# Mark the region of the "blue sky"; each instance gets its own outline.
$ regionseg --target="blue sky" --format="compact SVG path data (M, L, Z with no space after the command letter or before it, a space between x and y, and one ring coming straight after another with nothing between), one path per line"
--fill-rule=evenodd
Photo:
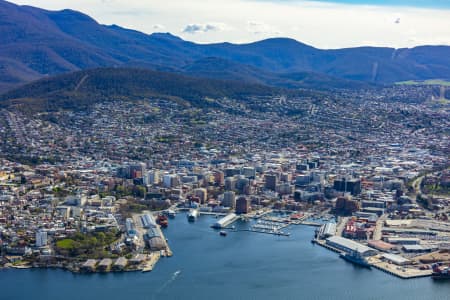
M81 11L93 17L101 24L115 24L147 33L160 32L170 32L187 40L202 43L222 42L245 43L273 37L290 37L319 48L336 48L362 46L387 46L396 48L423 45L450 45L450 0L321 0L313 1L289 0L107 0L9 0L18 4L25 4L53 10L69 8Z

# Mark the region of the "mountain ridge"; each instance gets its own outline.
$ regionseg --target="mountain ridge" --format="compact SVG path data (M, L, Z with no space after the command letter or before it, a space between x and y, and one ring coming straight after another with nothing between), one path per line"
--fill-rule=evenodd
M200 75L206 77L229 79L231 74L236 74L236 68L241 68L241 75L231 79L239 80L249 78L265 84L303 88L310 88L302 83L286 79L287 74L304 73L311 72L310 78L318 78L321 73L325 79L321 82L332 82L331 78L336 78L333 87L347 87L348 81L383 84L409 80L444 79L450 78L450 46L423 46L397 49L386 47L361 47L325 50L313 47L289 38L272 38L245 44L218 43L212 44L198 44L184 40L169 33L158 33L148 34L114 25L102 25L88 15L72 10L50 11L30 6L20 6L0 0L0 92L43 77L86 69L102 67L132 66L195 75L186 70L197 62L213 57L217 60L210 60L211 65L204 68ZM225 61L232 62L227 70L223 65L214 64ZM214 68L222 68L223 78ZM321 83L315 85L322 89L326 87ZM255 76L258 72L263 75Z

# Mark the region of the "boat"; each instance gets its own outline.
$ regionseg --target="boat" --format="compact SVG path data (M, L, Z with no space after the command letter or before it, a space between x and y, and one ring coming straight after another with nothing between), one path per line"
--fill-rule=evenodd
M220 230L219 234L222 236L226 236L227 234L227 232L222 230L221 232Z
M187 217L189 222L194 222L197 218L199 215L199 211L196 209L191 209L188 214Z
M175 218L176 214L177 213L173 210L169 209L168 211L167 209L167 214L169 218Z
M168 219L166 215L162 214L158 215L156 222L158 224L162 227L164 228L168 227Z
M437 263L436 263L432 265L432 271L433 269L432 278L435 279L450 279L450 265L445 267L443 267Z
M353 251L349 253L344 253L340 254L340 257L350 262L360 266L365 267L370 269L371 267L366 258L363 257L359 252Z

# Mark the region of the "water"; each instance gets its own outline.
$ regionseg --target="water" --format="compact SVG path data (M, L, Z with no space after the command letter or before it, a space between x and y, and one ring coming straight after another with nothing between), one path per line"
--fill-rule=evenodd
M209 227L216 219L208 216L202 216L194 223L188 223L184 215L178 215L175 219L171 219L169 226L165 232L174 253L174 257L161 259L152 272L146 273L137 272L83 275L60 270L0 270L0 299L47 299L51 300L108 299L228 299L402 299L447 299L450 294L450 282L436 282L429 278L402 280L376 270L369 270L357 267L339 258L337 254L310 243L314 228L302 226L289 227L290 237L277 236L246 232L230 232L225 238ZM246 224L240 223L237 228L243 228Z

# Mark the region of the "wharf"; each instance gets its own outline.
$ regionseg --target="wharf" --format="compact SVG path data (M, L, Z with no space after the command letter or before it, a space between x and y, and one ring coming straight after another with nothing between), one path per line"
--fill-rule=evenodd
M432 272L431 270L419 270L414 268L410 268L403 266L399 266L389 263L382 261L376 256L368 258L368 263L373 267L379 270L402 279L410 279L431 276ZM323 247L332 251L340 254L344 253L344 252L331 246L326 244L324 240L313 239L312 242Z
M161 228L158 224L157 229L158 231L164 244L165 248L165 250L163 250L163 256L171 257L173 254L173 253L170 248L168 244L167 240L164 235L162 230L161 229Z
M305 225L309 226L318 227L322 226L323 224L315 222L309 221L302 221L297 224L301 225Z
M432 270L419 270L414 268L410 268L403 266L399 266L385 262L381 261L376 257L370 257L369 260L370 265L382 271L397 277L404 279L410 279L414 278L427 277L432 275Z
M276 235L281 236L290 236L290 233L283 232L279 231L271 231L255 229L242 229L238 230L234 230L237 232L242 231L252 232L268 234Z
M340 254L343 254L344 252L327 244L326 243L324 240L314 239L312 241L313 243L321 246L327 249Z
M147 272L152 271L154 267L161 257L159 252L154 252L150 254L150 259L146 261L142 269L142 272Z

